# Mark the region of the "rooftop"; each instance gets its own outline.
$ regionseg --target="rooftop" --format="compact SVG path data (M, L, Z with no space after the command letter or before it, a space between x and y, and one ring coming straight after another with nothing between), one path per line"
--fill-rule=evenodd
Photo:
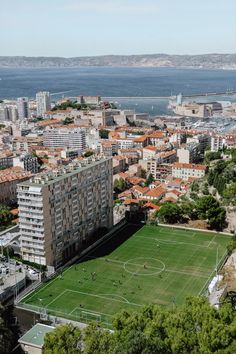
M44 343L44 338L46 334L53 331L54 329L54 327L38 323L35 325L28 331L19 339L19 343L26 344L40 348L42 348L42 347Z
M66 177L68 177L80 172L81 172L93 166L99 165L102 162L107 161L112 159L110 158L97 158L93 159L89 158L88 159L84 159L80 161L78 160L73 161L72 163L57 170L52 171L45 173L40 174L34 177L27 181L20 183L19 186L30 186L49 185L64 179Z

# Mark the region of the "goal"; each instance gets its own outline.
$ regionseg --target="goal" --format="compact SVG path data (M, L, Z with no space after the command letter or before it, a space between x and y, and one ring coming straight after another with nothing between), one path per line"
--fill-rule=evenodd
M102 321L101 314L94 312L85 311L81 311L81 319L85 320L86 322L91 321L101 322Z

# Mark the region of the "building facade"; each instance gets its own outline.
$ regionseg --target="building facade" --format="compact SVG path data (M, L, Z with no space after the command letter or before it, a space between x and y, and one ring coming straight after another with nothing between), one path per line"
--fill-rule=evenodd
M23 156L13 158L13 166L19 166L23 169L27 171L29 171L34 174L38 173L40 167L38 162L38 158L29 154L24 154L26 155L21 155Z
M51 129L47 131L44 132L43 137L43 144L45 147L52 148L66 148L79 150L82 152L86 147L86 136L85 131L84 131L79 128L64 128L60 129Z
M17 99L17 105L18 115L19 119L22 119L29 118L29 105L28 98L24 97L21 97Z
M47 111L50 111L51 107L50 93L48 92L44 91L42 92L38 92L36 95L36 99L37 115L38 117L42 117Z
M205 176L206 168L207 168L206 165L192 164L175 162L172 166L172 176L176 178L188 179L189 178L201 178Z
M31 180L18 185L18 197L21 239L21 250L23 259L52 267L57 268L74 256L78 254L91 238L96 239L96 232L102 228L110 229L113 225L113 195L112 172L112 158L105 158L103 159L89 159L79 162L75 162L57 171L37 176Z

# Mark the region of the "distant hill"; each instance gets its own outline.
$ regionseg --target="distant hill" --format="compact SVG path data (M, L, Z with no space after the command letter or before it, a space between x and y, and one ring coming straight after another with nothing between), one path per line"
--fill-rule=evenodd
M218 54L196 55L178 55L156 54L150 55L110 55L100 56L78 57L69 58L57 57L35 57L13 56L0 56L0 68L73 68L87 66L121 67L166 67L183 68L224 69L231 70L236 69L236 54Z

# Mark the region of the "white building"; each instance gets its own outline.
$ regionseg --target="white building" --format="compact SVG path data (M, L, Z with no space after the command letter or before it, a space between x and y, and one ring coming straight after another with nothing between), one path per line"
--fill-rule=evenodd
M54 148L66 148L79 150L82 152L86 147L86 136L85 131L79 128L62 128L58 129L50 129L45 131L43 135L43 144L45 147Z
M211 139L211 150L212 152L222 150L225 144L225 138L222 136L212 136Z
M37 115L38 117L42 117L43 116L45 112L49 111L51 108L51 106L50 93L45 91L41 91L43 92L38 92L36 95L36 99Z
M207 168L206 165L182 163L177 162L172 165L172 176L176 178L186 179L187 180L189 178L201 178L205 176L206 168Z
M79 162L75 162L59 170L42 174L35 177L27 182L18 184L19 225L21 234L20 238L21 244L22 259L57 268L74 256L79 254L94 234L99 232L100 228L105 228L109 230L113 225L113 193L112 170L112 158L103 158L101 159L89 159Z
M29 118L29 102L27 97L21 97L17 99L17 106L19 119Z

